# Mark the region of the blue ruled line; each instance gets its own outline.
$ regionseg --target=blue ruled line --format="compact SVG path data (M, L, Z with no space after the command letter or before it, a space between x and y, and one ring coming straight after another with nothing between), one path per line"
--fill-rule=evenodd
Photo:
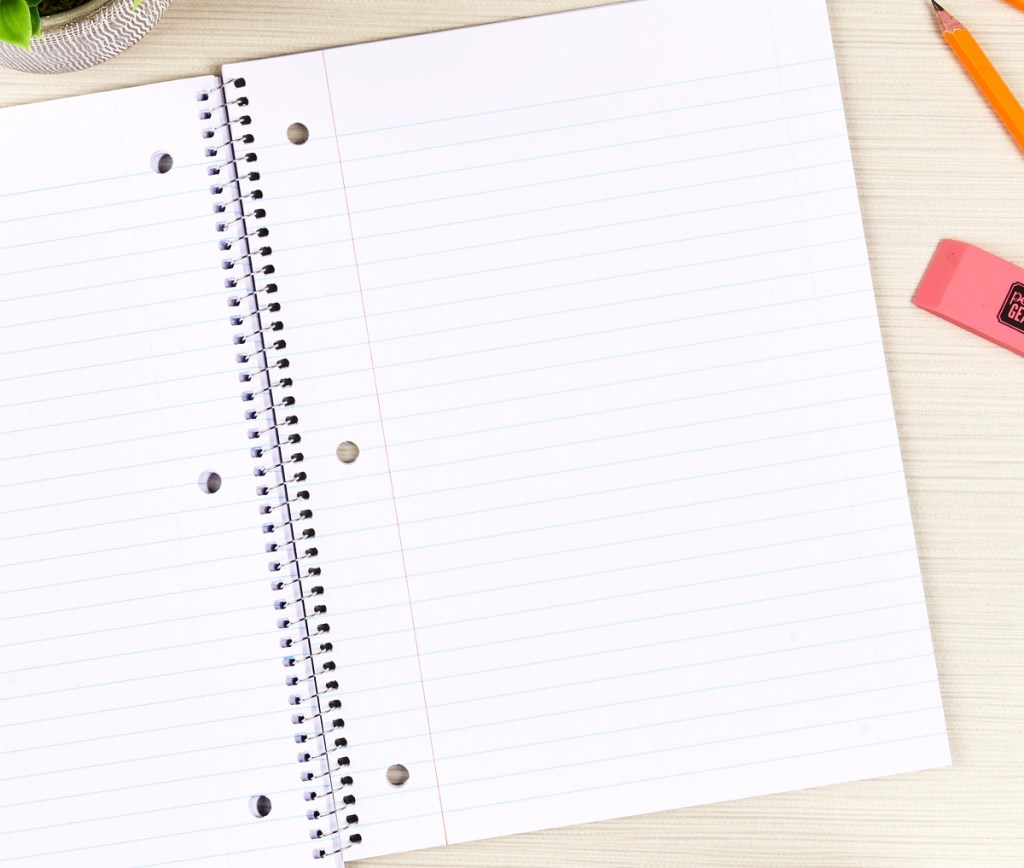
M821 214L792 221L755 226L698 236L688 236L621 248L604 249L546 260L507 264L500 267L453 275L448 275L403 282L401 287L491 273L496 271L507 272L513 270L568 262L580 259L587 259L655 248L686 244L716 238L753 233L833 219L839 219L859 216L859 210L829 214ZM651 221L687 216L687 212L682 214L675 214L570 230L543 235L529 236L446 250L432 250L428 252L361 263L364 267L379 264L391 264L399 261L460 252L481 248L563 235L595 231ZM54 344L43 344L31 347L32 351L42 351L98 342L108 343L112 340L165 333L184 328L193 328L198 325L220 323L219 318L194 322L175 323L122 333L102 334L70 341L65 340ZM291 251L305 251L319 247L339 245L345 243L336 239L293 247ZM307 328L358 320L362 317L350 316L341 318L321 321ZM421 334L437 334L477 327L484 324L468 324ZM526 315L508 322L556 315L551 313ZM179 350L179 354L190 352L220 349L220 345L202 347L192 350ZM99 367L142 360L141 359L102 363L88 367ZM24 353L21 349L0 350L0 356ZM383 340L393 340L421 335L413 335L389 337ZM333 349L342 349L353 345L340 344ZM785 302L761 307L779 306L795 302ZM48 372L25 375L29 377L40 376ZM292 327L289 332L296 332L296 328ZM158 356L148 356L143 358L154 358ZM232 327L239 330L243 326ZM13 376L14 380L23 378ZM771 200L765 200L757 205ZM382 289L389 287L376 287Z
M694 78L662 83L640 87L579 96L558 100L527 104L461 115L443 117L403 124L340 132L339 137L344 138L450 122L497 115L548 107L556 105L566 105L617 96L621 96L724 79L732 79L760 73L775 73L780 70L824 63L829 64L835 63L832 57L822 57L814 59Z
M501 535L532 532L652 514L661 512L709 506L739 500L767 497L798 491L806 491L818 488L901 475L902 470L893 470L856 477L843 477L784 488L761 491L751 491L736 495L702 501L674 504L656 509L618 515L608 515L582 521L510 531ZM431 521L437 521L510 509L519 509L540 504L569 500L579 500L629 490L640 490L666 483L660 482L531 502L510 504L471 512L434 516L403 523L410 526ZM163 593L108 601L65 608L48 608L40 611L0 617L0 622L11 620L19 621L31 617L49 617L58 613L140 602L176 595L181 591ZM393 523L374 527L360 527L344 533L346 537L358 532L366 532L392 528ZM232 583L227 585L210 586L191 590L190 594L199 593L237 586L245 583ZM749 523L773 520L771 516L760 519L752 519ZM94 526L81 526L73 530L87 529ZM321 538L331 538L336 534L326 534ZM105 524L119 524L122 522L110 522Z
M428 467L435 469L447 463L457 463L464 464L470 461L492 460L510 455L521 455L531 452L597 443L612 439L619 440L629 436L642 436L679 430L724 421L736 421L736 419L702 420L698 422L612 435L605 437L543 445L530 449L516 449L511 452L476 456L464 456L449 462L435 462ZM42 563L51 560L58 560L71 557L100 554L181 541L242 532L249 529L249 526L233 528L223 528L204 534L197 534L184 538L178 536L104 549L92 549L78 553L64 554L50 558L36 558L31 561L10 563L10 566L17 566ZM813 432L800 431L787 433L778 437L762 437L756 442L763 443L773 440L806 435ZM734 446L739 444L716 444L712 446L689 450L676 454L689 454ZM744 415L736 418L753 418L787 411L774 408L767 411ZM359 479L385 475L389 471L384 470L374 473L353 477ZM409 473L424 469L423 467L409 467L397 472ZM860 396L845 400L856 400L860 398L870 398L884 397L884 392L877 395ZM814 404L806 407L788 408L798 410L806 409L820 405ZM334 535L321 535L322 539ZM859 423L862 425L875 423Z
M384 317L392 314L399 315L407 313L518 296L587 284L604 282L678 270L691 266L683 265L643 272L611 275L592 279L532 288L511 292L424 305L371 315ZM683 297L695 294L757 284L814 277L835 272L865 267L863 260L852 263L806 272L776 275L735 283L706 286L679 292L644 297L650 300L662 300L674 296ZM130 386L61 395L50 398L30 399L13 404L0 406L17 407L76 397L85 397L113 392L128 388L143 388L153 385L218 376L224 380L225 373L194 375L177 379L149 381ZM638 351L560 364L556 367L568 367L588 362L616 360L668 349L677 349L678 344L653 350L647 349ZM428 388L475 381L480 377L417 386L406 389L393 389L381 394L392 395L413 389L419 391ZM687 343L687 348L743 339L752 335L734 333L707 341ZM487 375L491 377L505 376L542 370L548 370L556 366L545 366L541 368L529 368ZM303 381L318 380L353 372L349 370L305 376ZM766 331L757 331L757 335L770 335L812 327L804 325ZM330 294L308 298L296 303L301 304L335 297ZM310 356L320 355L325 351L309 351L299 355ZM722 260L694 263L694 267L703 265L716 264ZM365 374L370 368L362 368L355 371ZM377 393L366 393L371 396Z
M611 386L621 386L636 382L643 382L653 379L664 379L664 375L660 377L648 377L638 378L634 380L618 381L613 382L562 390L550 393L542 393L531 395L527 395L517 398L509 398L493 401L483 401L473 404L430 410L430 414L444 413L458 409L464 409L479 408L497 403L505 404L514 401L535 399L539 397L549 397L577 392L590 391ZM824 379L833 379L848 376L854 376L869 373L877 368L863 368L863 370L850 372L846 372L809 378L805 380L787 381L771 384L775 386L784 386ZM597 337L622 331L630 331L649 328L656 328L671 320L666 320L662 322L643 323L621 329L615 329L582 335L574 335L572 339ZM119 470L127 470L140 466L149 466L155 463L172 461L176 459L159 460L141 465L123 466L83 472L74 474L63 474L54 478L65 479L90 475L96 473L104 473ZM90 444L80 444L72 449L72 447L60 450L52 449L37 453L41 457L45 455L51 455L59 451L67 451L116 445L119 441L108 441ZM818 328L826 326L835 326L860 320L869 320L873 319L872 313L861 317L852 317L826 323L820 321L813 323L813 327ZM766 387L759 385L728 391L719 391L698 396L702 397L710 397L718 395L735 394L748 391L756 391ZM162 438L167 436L168 432L164 431L159 434L147 435L140 437L135 437L119 442L133 443L148 439ZM202 431L220 430L238 426L241 430L243 422L212 426L208 425L203 427ZM25 480L21 482L9 482L8 485L23 485L51 480L51 478ZM425 413L390 417L390 421L395 421L414 418ZM503 349L512 349L522 345L509 346L497 347L485 351L497 351ZM780 332L797 331L807 326L777 330ZM683 376L701 372L690 370L672 376ZM705 316L687 317L691 319L702 319L710 316L725 315L716 313ZM196 433L196 428L172 433ZM311 433L329 429L304 429ZM532 341L526 345L535 345L546 342L541 341ZM366 478L366 475L357 475L351 478L359 479ZM326 400L312 405L322 405L332 401ZM399 364L413 364L411 360ZM497 458L501 455L490 455L490 458ZM829 352L827 347L819 352ZM697 346L698 344L691 344L683 346ZM26 453L19 458L27 458ZM851 295L849 292L839 295ZM884 369L880 367L876 369L880 371ZM638 433L652 433L647 431ZM809 351L808 356L814 353ZM428 359L420 359L425 362ZM466 353L470 355L475 353Z
M471 146L552 133L657 117L707 108L713 108L764 99L777 99L791 95L839 88L837 80L824 83L785 90L776 90L733 98L689 105L676 105L654 111L610 117L606 117L545 128L522 130L474 139L464 139L396 151L376 152L360 157L353 157L345 160L346 165L354 164L459 147ZM694 132L716 132L742 127L759 125L779 121L778 117L761 120L749 120L740 125ZM834 108L791 117L805 117L841 113L842 108Z
M694 641L710 638L717 638L785 626L793 626L836 618L856 616L917 605L924 607L924 602L914 602L832 614L750 627L688 637L684 641ZM606 624L591 624L577 628L564 628L550 632L461 646L422 651L416 656L423 657L460 652L499 645L507 645L539 639L560 637L610 626ZM372 666L409 658L414 655L403 655L396 657L347 663L348 666ZM651 616L612 623L612 625L632 625L677 616L674 614L660 614ZM905 523L881 528L872 528L867 531L907 528ZM775 544L742 549L740 553L779 546ZM864 531L853 531L829 535L830 538L855 535ZM696 560L700 557L714 557L721 553L713 553L709 555L680 559L680 561ZM846 562L860 559L864 556L846 559Z

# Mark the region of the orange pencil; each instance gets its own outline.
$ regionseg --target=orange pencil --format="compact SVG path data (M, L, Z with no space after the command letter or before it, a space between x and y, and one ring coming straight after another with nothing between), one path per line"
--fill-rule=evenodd
M935 1L930 0L936 11L946 40L1021 148L1024 149L1024 109L969 31L953 16Z
M1020 9L1024 10L1024 0L1007 0L1010 4Z

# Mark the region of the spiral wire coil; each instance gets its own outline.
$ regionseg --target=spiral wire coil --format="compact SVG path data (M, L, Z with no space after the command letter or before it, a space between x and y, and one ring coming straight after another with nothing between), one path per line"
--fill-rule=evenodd
M347 753L339 691L323 586L316 581L321 574L309 501L301 442L289 368L281 299L274 275L266 209L260 205L258 154L245 149L255 143L255 135L244 130L252 123L244 78L234 78L196 96L199 102L224 103L200 110L200 120L213 122L202 130L210 178L221 251L232 326L242 329L233 336L243 393L251 456L260 462L254 468L266 553L270 554L271 590L283 595L273 602L284 650L285 684L296 691L289 696L300 765L308 819L316 824L309 837L326 845L313 848L314 859L328 858L344 852L362 839L350 830L358 822Z

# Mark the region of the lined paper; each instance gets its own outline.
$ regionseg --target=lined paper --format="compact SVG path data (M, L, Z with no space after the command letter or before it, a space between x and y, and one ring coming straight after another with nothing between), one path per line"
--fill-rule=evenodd
M699 4L646 0L576 13L231 66L225 75L245 77L283 307L325 587L341 604L335 630L362 841L352 855L363 856L914 770L949 763L948 746L825 6L820 0ZM359 460L341 464L334 451L344 440L359 444ZM398 762L411 772L403 787L389 785L385 771ZM295 146L286 133L298 121L310 140Z
M0 384L3 566L0 572L0 865L16 868L97 864L111 868L150 865L272 866L309 858L308 829L273 612L233 346L210 191L199 110L216 110L218 98L199 104L195 95L220 83L208 77L3 111L0 127L34 133L0 135L0 154L9 171L0 196L0 354L6 372ZM265 820L251 816L248 800L266 793L275 807ZM219 472L224 486L213 496L200 490L202 472ZM153 156L169 153L174 165L165 175L152 171Z

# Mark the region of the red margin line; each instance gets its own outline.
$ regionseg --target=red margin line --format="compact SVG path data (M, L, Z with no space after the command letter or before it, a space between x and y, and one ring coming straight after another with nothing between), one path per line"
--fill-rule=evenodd
M427 731L436 783L440 816L446 846L449 842L446 825L435 751L426 694L424 674L417 632L408 571L400 523L395 486L385 428L377 375L369 327L362 279L342 155L325 55L321 53L338 159L345 205L350 232L356 277L364 320L369 358L378 410L382 440L387 468L407 596L417 662L419 671Z

